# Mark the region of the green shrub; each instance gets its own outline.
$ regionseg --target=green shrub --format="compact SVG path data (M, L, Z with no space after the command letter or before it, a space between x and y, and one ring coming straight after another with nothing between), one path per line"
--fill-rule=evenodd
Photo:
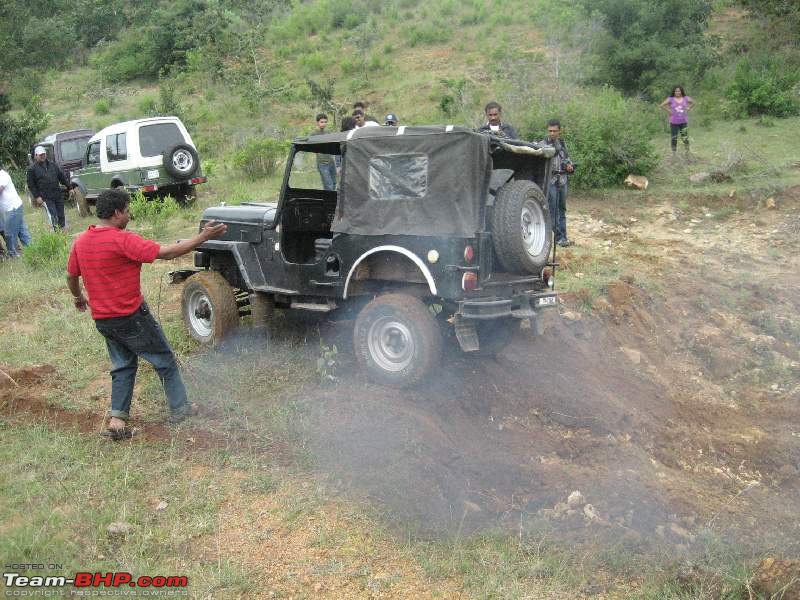
M132 218L136 221L148 227L152 230L153 234L157 236L163 232L168 221L179 212L179 205L171 196L161 197L147 198L140 192L136 192L133 196L129 205L129 211Z
M660 131L659 126L660 121L656 114L640 101L623 97L621 93L611 88L600 88L583 97L573 97L565 103L554 101L550 103L533 102L532 107L524 116L520 124L520 133L524 139L537 140L545 138L547 121L555 117L561 121L562 133L573 160L578 166L570 181L576 187L593 188L620 184L628 174L648 175L658 164L658 157L650 140Z
M106 98L101 98L95 102L94 109L96 115L107 115L110 111L111 105L111 101Z
M22 256L24 262L33 269L51 271L65 271L69 252L69 238L64 234L60 232L49 232L37 236L28 247L24 249Z
M233 166L247 177L253 179L270 177L275 174L279 161L284 158L289 146L287 142L271 138L256 138L248 141L233 157Z
M452 29L437 21L427 21L417 25L411 25L405 32L409 47L413 47L423 44L431 44L442 43L448 41L452 34Z
M138 106L139 109L143 115L155 115L157 112L157 101L155 97L149 96L145 96L139 101Z
M768 115L778 117L792 116L800 113L800 104L793 89L800 81L800 67L787 65L785 61L773 56L754 61L749 58L742 58L737 65L734 80L728 91L729 98L747 115Z

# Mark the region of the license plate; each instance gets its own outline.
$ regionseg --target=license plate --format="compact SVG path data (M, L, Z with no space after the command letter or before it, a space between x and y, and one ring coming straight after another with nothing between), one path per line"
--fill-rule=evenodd
M544 306L552 306L556 305L557 300L556 296L551 296L547 297L541 297L536 299L535 306L539 307Z
M146 174L147 179L157 179L159 176L159 171L157 170L148 170Z

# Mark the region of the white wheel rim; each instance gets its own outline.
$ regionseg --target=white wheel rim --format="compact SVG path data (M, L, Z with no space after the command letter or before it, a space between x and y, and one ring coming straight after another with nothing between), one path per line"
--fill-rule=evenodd
M179 172L186 172L190 171L193 165L193 159L190 153L185 150L179 150L172 154L172 164Z
M547 239L547 226L543 212L539 204L534 199L529 199L524 202L521 212L521 232L523 243L525 250L530 256L537 257L545 250Z
M189 296L187 300L187 309L189 321L194 332L199 336L205 338L210 337L213 333L213 329L214 311L212 302L206 293L201 290L194 290Z
M392 317L380 317L370 326L367 339L370 356L381 369L391 372L398 372L408 367L413 359L415 348L414 338L408 326Z

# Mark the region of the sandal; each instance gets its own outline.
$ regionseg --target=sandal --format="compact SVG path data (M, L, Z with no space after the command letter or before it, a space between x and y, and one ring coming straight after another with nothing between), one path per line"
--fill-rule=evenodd
M121 441L130 439L139 432L137 428L127 427L119 428L108 428L101 433L102 437L107 437L114 441Z

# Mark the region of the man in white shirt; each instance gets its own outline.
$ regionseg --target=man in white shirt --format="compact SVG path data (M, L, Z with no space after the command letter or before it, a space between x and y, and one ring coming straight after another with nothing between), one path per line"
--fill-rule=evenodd
M23 246L28 246L32 240L24 219L23 204L10 176L4 169L0 168L0 220L3 224L3 233L8 253L11 258L19 258L18 245L18 240L22 242Z
M355 128L358 129L363 127L378 126L380 125L372 120L367 120L364 112L360 109L357 109L352 112L352 115L355 120Z

